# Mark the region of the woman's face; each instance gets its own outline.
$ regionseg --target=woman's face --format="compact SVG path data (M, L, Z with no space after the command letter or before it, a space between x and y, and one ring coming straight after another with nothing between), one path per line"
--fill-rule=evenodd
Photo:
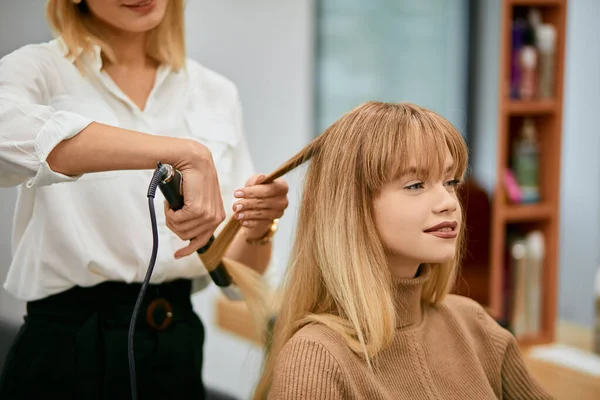
M445 165L445 174L442 179L435 179L429 182L422 181L413 171L409 170L399 179L386 186L374 201L375 224L387 253L390 266L394 275L403 276L415 272L420 263L442 263L450 261L455 255L459 232L462 220L460 207L456 191L457 182L453 174L453 160L448 153Z
M139 33L146 32L158 26L164 17L169 0L81 0L86 3L93 16L105 24L118 31L133 33Z

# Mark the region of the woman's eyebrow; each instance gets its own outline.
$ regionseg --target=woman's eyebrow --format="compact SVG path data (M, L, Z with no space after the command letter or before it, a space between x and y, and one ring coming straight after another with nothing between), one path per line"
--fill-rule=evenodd
M418 169L416 167L412 166L410 167L405 169L401 171L398 175L398 176L415 175L418 173ZM447 174L454 171L455 166L451 164L445 168L444 174Z

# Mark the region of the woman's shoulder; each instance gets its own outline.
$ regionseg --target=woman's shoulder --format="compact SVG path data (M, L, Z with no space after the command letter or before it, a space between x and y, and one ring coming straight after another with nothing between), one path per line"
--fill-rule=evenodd
M453 294L448 294L440 304L441 306L446 308L453 312L463 316L470 317L476 317L481 315L485 310L482 305L471 298L465 296Z
M24 45L14 50L2 57L2 61L6 63L16 63L21 64L21 68L24 66L29 66L36 65L38 66L51 64L56 65L57 62L65 62L70 63L70 61L64 57L66 51L59 39L54 39L49 41Z
M278 354L273 372L273 383L270 391L269 398L280 399L313 399L322 398L337 399L348 398L349 388L349 379L343 368L344 347L341 336L337 335L330 329L320 324L311 324L303 327L290 338Z
M299 374L302 376L308 376L315 372L327 372L338 376L342 375L342 367L347 357L348 347L343 341L341 336L325 326L321 324L312 323L303 327L294 334L285 344L277 356L275 370L277 376L289 376ZM306 385L313 385L315 382L305 382Z
M434 306L436 310L468 324L478 326L482 324L487 326L489 314L480 303L468 297L454 294L448 294L438 305Z
M283 347L279 356L280 362L289 363L295 363L310 359L319 359L328 360L333 365L337 365L350 351L342 336L326 326L318 323L311 323L300 328L286 343Z
M453 294L446 296L442 302L435 307L436 311L443 314L447 318L460 327L463 332L475 340L489 345L501 351L506 347L512 336L510 332L499 324L485 308L481 304L470 298Z
M299 329L288 341L285 346L290 347L300 344L304 344L313 347L323 347L334 350L335 349L340 349L347 347L341 335L330 328L320 323L310 323Z

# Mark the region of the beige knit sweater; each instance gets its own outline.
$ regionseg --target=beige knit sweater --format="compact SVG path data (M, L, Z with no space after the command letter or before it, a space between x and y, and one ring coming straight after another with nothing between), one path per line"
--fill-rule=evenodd
M430 276L430 271L426 267L417 278L398 280L396 298L398 325L392 345L375 357L375 371L371 373L363 359L351 351L339 335L319 323L303 327L286 344L277 358L269 399L301 400L358 399L433 399L456 400L512 399L519 400L552 399L530 375L526 369L518 346L513 336L494 321L476 302L464 297L450 295L438 306L426 306L421 303L422 286Z

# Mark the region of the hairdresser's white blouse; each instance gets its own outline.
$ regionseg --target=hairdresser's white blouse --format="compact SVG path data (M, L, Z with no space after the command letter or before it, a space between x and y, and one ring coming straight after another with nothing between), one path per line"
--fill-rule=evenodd
M243 186L254 170L242 129L240 104L236 87L232 82L193 61L188 61L186 71L174 72L165 67L160 68L144 111L140 111L102 70L99 50L87 60L88 76L83 77L70 60L63 57L62 42L56 40L43 44L25 46L0 60L0 186L20 186L13 228L13 259L4 288L22 300L35 300L66 290L74 285L89 286L108 280L131 282L143 280L151 256L152 238L150 218L146 194L153 171L122 171L87 174L76 179L53 172L46 162L47 155L61 140L74 136L93 121L152 134L197 139L212 151L219 177L226 212L230 215L234 189ZM158 190L155 201L159 235L159 251L151 282L161 282L181 277L196 278L196 289L203 287L209 280L199 258L194 255L178 260L173 259L174 250L187 245L166 227L161 194Z

